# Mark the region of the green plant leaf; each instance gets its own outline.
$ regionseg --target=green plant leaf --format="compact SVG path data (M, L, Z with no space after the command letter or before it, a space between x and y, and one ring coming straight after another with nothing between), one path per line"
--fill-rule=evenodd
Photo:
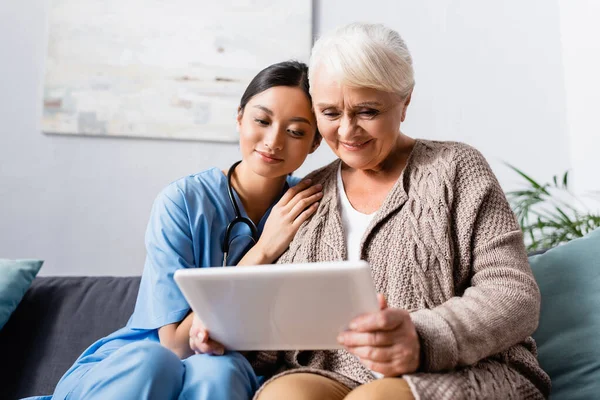
M505 163L508 167L512 169L520 175L530 183L533 187L542 191L546 194L549 195L544 185L542 185L537 182L532 178L519 169L511 165L512 164Z
M512 165L505 163L523 179L527 186L521 189L507 192L506 195L527 240L527 250L531 251L549 248L582 236L597 228L600 228L600 216L590 211L582 201L568 190L569 170L564 173L559 184L559 175L554 175L550 183L541 183ZM552 188L552 193L547 189Z

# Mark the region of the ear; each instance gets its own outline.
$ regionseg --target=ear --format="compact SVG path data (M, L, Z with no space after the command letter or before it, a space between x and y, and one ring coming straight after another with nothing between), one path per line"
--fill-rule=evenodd
M314 138L313 143L309 152L309 154L311 154L315 152L320 145L322 140L322 136L320 134L316 133Z
M404 122L406 115L407 109L411 101L412 93L412 89L411 91L404 101L403 107L402 110L401 122Z
M236 129L238 133L240 132L241 124L243 116L243 111L241 107L238 107L236 119Z

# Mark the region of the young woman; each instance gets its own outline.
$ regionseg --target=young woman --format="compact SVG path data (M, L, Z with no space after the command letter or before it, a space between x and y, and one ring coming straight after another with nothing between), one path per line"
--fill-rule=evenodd
M273 65L260 72L251 82L242 97L236 120L243 160L226 171L214 168L177 180L165 188L155 200L146 234L147 256L135 309L126 327L98 341L85 351L58 383L53 398L60 399L229 399L250 399L260 383L247 360L239 353L229 352L197 332L201 322L196 319L195 330L191 330L194 316L172 277L176 269L264 263L272 263L286 248L299 227L316 210L321 194L321 186L311 186L309 181L299 182L290 176L320 144L308 89L307 65L291 61Z

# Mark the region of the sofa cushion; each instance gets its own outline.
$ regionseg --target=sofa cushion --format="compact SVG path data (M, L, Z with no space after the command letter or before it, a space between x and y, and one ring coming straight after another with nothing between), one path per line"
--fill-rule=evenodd
M539 255L531 256L529 260L542 295L542 302L539 328L533 335L538 345L539 361L542 367L550 376L553 385L551 397L558 399L587 399L596 398L600 392L600 229L596 229L585 237L571 241Z
M2 398L19 398L36 395L51 394L60 378L86 348L98 339L124 326L133 311L140 281L140 277L37 277L0 334L0 350L3 374L0 374Z
M43 261L39 260L16 260L0 259L0 330L2 329L30 286L42 266Z

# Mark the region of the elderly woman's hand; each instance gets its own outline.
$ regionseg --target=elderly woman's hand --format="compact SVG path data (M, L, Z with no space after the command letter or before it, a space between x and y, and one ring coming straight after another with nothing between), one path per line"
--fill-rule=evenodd
M355 318L350 324L350 329L338 335L338 342L343 345L349 352L357 356L366 367L373 371L381 373L386 377L394 377L414 372L419 368L420 360L420 341L414 325L407 311L388 307L384 296L379 294L380 311Z

